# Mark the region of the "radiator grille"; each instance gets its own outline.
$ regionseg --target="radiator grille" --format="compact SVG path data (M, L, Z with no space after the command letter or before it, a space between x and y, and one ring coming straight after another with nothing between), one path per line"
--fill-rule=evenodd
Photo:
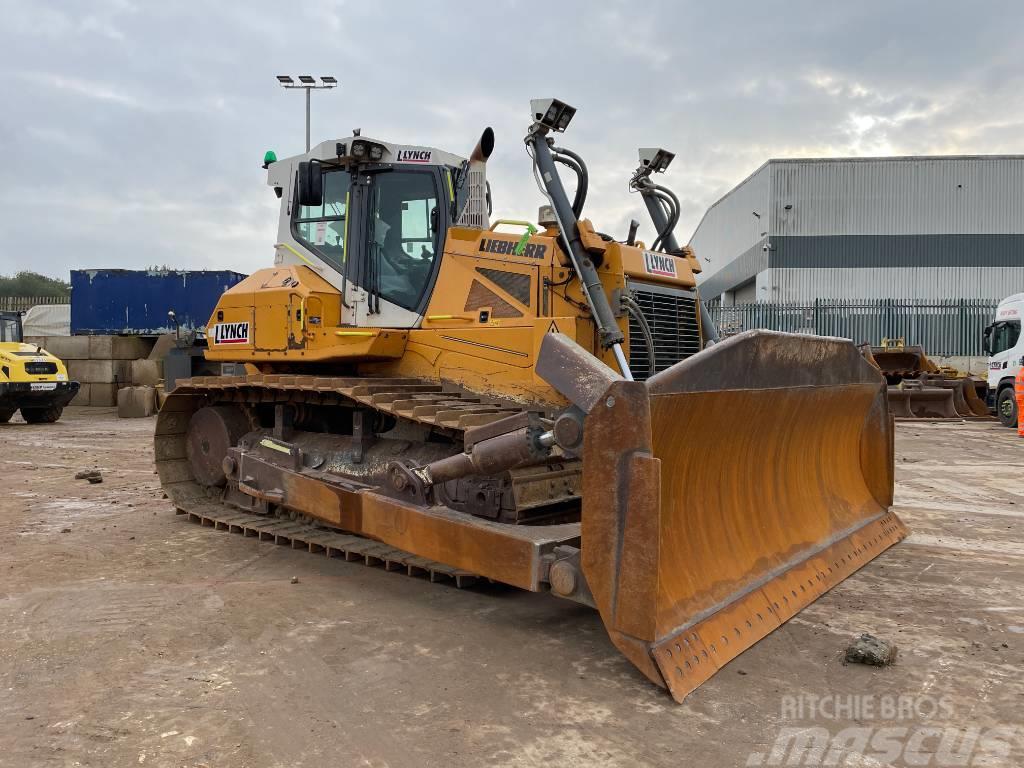
M651 328L655 347L655 370L651 372L645 338L637 321L629 316L629 364L634 377L638 381L643 380L700 351L701 346L698 308L696 294L686 290L676 290L633 283L629 286L633 296Z

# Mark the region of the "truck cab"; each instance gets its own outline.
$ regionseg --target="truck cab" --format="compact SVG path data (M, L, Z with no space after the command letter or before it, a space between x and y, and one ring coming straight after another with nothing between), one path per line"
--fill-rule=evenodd
M1002 424L1008 427L1016 427L1018 418L1014 392L1014 378L1024 362L1024 337L1021 333L1021 325L1024 314L1024 293L1019 293L1002 300L997 308L995 321L984 329L983 350L989 355L988 364L989 404Z

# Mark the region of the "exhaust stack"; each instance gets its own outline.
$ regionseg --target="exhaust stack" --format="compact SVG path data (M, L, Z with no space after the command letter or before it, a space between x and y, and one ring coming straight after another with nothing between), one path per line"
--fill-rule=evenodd
M470 157L467 172L469 177L465 183L467 193L464 204L457 220L457 225L485 229L489 228L489 191L486 179L486 163L494 147L494 132L488 126L483 132Z

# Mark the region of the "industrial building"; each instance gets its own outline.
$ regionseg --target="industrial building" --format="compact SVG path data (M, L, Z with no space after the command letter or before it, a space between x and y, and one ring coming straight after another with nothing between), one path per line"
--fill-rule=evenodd
M756 302L807 302L816 300L937 299L998 299L1024 288L1024 155L769 160L708 210L689 241L703 266L701 286L705 298L726 305Z

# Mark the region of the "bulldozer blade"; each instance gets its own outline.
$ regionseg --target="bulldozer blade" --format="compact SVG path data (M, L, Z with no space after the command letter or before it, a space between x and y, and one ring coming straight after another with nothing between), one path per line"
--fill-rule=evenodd
M924 386L914 382L905 381L900 387L908 398L908 406L913 418L919 418L940 419L955 418L959 415L955 406L954 393L953 389L939 386Z
M910 407L910 393L898 386L888 386L887 393L888 404L890 411L894 417L904 419L911 419L916 417Z
M982 417L991 417L990 413L984 399L978 395L978 382L971 378L966 378L964 381L964 394L966 402L974 415ZM983 385L987 390L987 383Z
M953 403L957 415L967 418L982 417L989 417L989 412L983 400L978 396L976 382L971 377L953 378L945 378L940 375L933 375L925 374L920 379L923 385L946 388L953 391Z
M542 342L540 373L557 369L556 359L565 363L560 376L564 395L586 412L583 449L583 499L580 554L583 573L611 640L651 681L666 687L679 702L722 667L845 578L907 535L906 529L890 508L893 497L893 421L888 412L883 377L846 340L751 330L721 342L641 383L615 379L584 369L569 339L552 334ZM605 387L599 397L593 395L595 385Z

